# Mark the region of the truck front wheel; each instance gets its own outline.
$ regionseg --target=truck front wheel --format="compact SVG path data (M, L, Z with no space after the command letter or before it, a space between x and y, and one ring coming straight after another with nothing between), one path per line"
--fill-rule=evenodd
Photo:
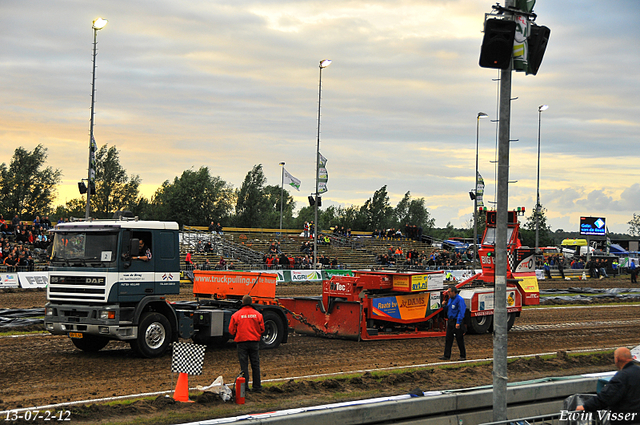
M470 317L470 321L471 329L475 334L483 334L487 332L491 327L493 320L493 316L488 315L486 316L478 316Z
M83 338L71 338L71 340L76 347L81 350L87 352L96 352L100 350L105 347L109 343L109 339L99 336L87 334L83 334Z
M132 349L140 356L149 358L158 357L165 353L172 339L172 330L168 319L162 314L154 312L148 312L142 315L138 329L138 334L137 339L131 342Z
M278 348L284 337L284 326L282 318L277 313L270 311L266 311L263 315L265 327L265 331L263 334L261 341L261 348L263 349Z

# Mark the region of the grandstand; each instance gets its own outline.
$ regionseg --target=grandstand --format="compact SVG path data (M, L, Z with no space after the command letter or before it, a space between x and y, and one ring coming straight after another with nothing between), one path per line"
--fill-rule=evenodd
M232 261L235 270L265 270L264 255L268 253L272 243L279 243L280 251L289 257L304 257L300 247L306 240L313 242L311 238L304 238L297 230L290 230L242 228L225 228L222 236L209 232L206 227L185 226L182 236L181 253L183 264L188 252L192 252L191 259L196 264L201 266L208 258L213 267L222 255L228 265ZM379 266L378 255L386 254L391 245L394 249L400 246L405 253L412 250L429 255L435 250L430 244L406 239L376 239L364 234L352 236L348 238L327 233L320 233L321 239L328 236L330 244L317 243L318 257L325 256L331 259L337 258L339 267L345 269L368 269ZM202 248L211 244L211 251Z

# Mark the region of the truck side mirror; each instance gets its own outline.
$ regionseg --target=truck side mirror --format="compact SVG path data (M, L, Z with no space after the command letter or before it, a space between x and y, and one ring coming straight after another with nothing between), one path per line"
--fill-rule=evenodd
M129 254L131 257L138 256L139 254L139 239L137 238L133 238L130 240L129 249Z

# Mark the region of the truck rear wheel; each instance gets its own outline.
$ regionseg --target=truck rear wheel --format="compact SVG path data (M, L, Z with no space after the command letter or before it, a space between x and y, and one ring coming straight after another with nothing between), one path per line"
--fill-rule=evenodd
M93 335L87 334L83 334L83 338L71 338L71 340L76 347L81 350L87 352L96 352L100 350L105 347L109 343L109 339L104 337Z
M516 313L509 313L508 316L507 327L507 331L509 331L513 326L515 322L516 317Z
M470 317L470 321L471 329L475 334L483 334L487 332L491 328L493 321L493 316L488 315L486 316L478 316Z
M276 313L272 311L265 311L263 315L265 326L265 331L262 337L260 345L262 349L266 349L277 348L280 344L284 337L284 324L282 318Z
M138 334L137 339L131 342L131 347L138 355L149 358L158 357L165 353L172 339L172 330L168 319L162 314L154 312L148 312L142 315L138 329Z

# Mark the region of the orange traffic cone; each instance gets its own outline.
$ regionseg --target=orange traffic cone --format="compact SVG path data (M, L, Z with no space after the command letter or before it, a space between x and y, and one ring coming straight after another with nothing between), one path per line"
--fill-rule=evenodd
M179 375L173 398L177 401L184 402L194 402L189 400L188 373L179 373Z

